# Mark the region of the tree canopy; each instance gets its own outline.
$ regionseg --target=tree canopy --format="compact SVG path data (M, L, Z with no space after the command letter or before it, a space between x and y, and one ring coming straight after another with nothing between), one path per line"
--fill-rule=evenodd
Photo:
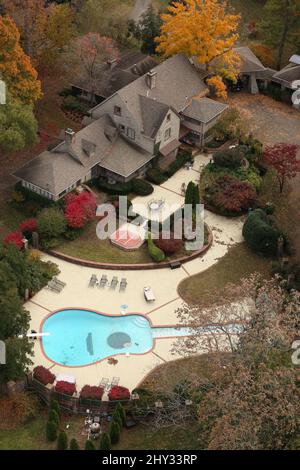
M187 0L184 2L174 2L168 7L167 12L161 15L163 22L161 29L161 34L157 38L157 51L167 57L179 53L184 53L188 56L196 59L200 66L202 66L212 75L208 81L215 89L217 96L225 97L225 86L221 78L227 78L232 80L236 80L239 68L239 56L234 52L233 48L238 38L237 32L240 16L231 13L228 8L227 2L221 2L217 0Z

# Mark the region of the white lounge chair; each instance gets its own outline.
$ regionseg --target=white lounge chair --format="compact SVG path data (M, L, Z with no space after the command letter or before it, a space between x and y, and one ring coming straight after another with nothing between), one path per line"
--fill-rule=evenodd
M148 302L152 302L156 300L156 298L151 288L151 287L147 286L149 287L144 287L144 296L146 301Z

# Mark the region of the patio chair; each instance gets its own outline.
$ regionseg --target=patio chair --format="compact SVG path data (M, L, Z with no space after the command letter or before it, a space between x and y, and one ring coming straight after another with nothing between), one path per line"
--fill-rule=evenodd
M66 283L60 280L56 277L54 277L53 280L56 284L62 287L65 287L66 285Z
M112 381L111 382L111 387L116 386L118 385L120 381L120 377L113 377Z
M110 286L111 289L115 289L117 286L119 282L117 277L115 275L112 279Z
M108 280L107 275L103 274L101 278L99 283L99 287L101 287L101 288L106 286L108 282Z
M127 280L126 278L122 278L120 282L120 286L119 290L122 291L120 290L124 290L126 289L128 282L127 284Z
M108 383L109 383L109 379L107 378L102 378L100 383L99 386L103 388L105 391Z
M54 292L59 293L60 293L62 289L54 283L52 282L54 281L50 281L48 284L47 288L48 286L48 290L49 289Z
M89 282L89 287L94 287L96 284L98 280L96 275L94 274L92 274L92 275Z

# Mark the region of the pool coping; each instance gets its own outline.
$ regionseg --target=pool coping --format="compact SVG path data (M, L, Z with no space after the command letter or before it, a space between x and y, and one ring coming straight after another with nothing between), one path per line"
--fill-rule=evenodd
M119 353L108 356L98 361L92 362L93 363L78 366L64 365L55 361L49 357L46 353L43 346L42 337L40 337L39 342L42 354L48 361L52 363L49 369L55 365L66 368L75 369L93 366L116 356L120 356L127 357L125 353ZM69 310L78 310L96 313L98 315L110 317L123 317L122 315L107 314L96 310L92 310L87 308L77 307L66 307L66 308L55 310L44 317L40 324L39 329L39 333L42 333L42 329L44 324L48 318L62 311ZM132 316L140 316L146 319L149 323L152 328L166 328L187 327L181 324L173 325L175 324L167 325L153 325L152 319L146 314L136 312L127 313L124 317ZM159 338L152 338L153 343L152 348L147 351L143 353L130 353L129 357L136 356L141 356L152 353L156 346L156 341L165 339L178 338L175 336L167 336ZM178 337L187 337L185 336L179 335Z

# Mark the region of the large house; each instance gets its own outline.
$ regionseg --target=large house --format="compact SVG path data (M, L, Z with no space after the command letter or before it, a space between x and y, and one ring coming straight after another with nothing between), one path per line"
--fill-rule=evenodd
M203 146L208 130L213 126L228 106L207 97L209 90L192 62L182 53L168 59L114 93L92 109L83 129L76 133L69 129L65 132L63 140L51 150L46 150L13 174L21 182L23 186L52 200L58 200L81 184L99 176L105 178L110 182L125 182L136 176L143 176L154 158L158 156L161 162L176 156L182 137L187 136L199 147Z
M151 57L144 54L139 51L133 50L124 52L118 59L112 59L103 64L100 71L98 71L97 77L91 82L84 73L81 76L75 77L70 85L74 93L81 98L94 104L98 104L119 90L151 70L151 69L157 65L157 61Z
M284 91L292 98L293 92L294 94L295 89L300 87L300 55L294 55L289 59L289 64L279 71L274 74L272 78L272 82L280 87L282 91ZM299 105L295 106L298 107Z

